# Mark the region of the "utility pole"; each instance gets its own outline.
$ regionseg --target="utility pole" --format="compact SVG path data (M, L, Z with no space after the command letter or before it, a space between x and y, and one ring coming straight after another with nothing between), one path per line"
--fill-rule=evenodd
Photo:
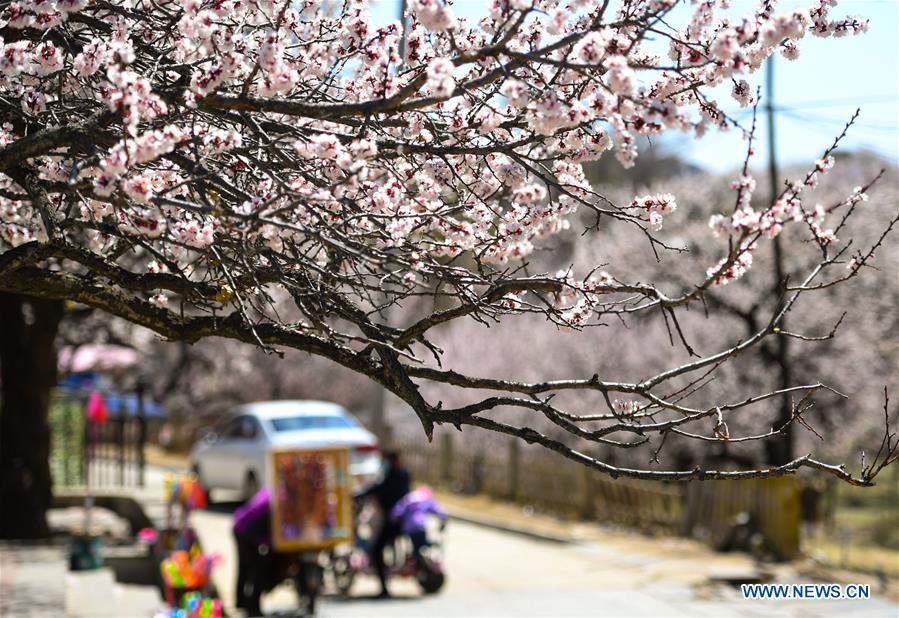
M774 203L780 192L780 183L777 164L776 125L774 98L774 64L775 56L771 55L766 62L766 97L765 108L767 119L768 145L768 168L770 188L770 204ZM783 433L769 440L766 445L768 463L774 465L782 465L793 459L793 434L791 421L792 415L792 402L789 394L783 394L778 401L778 411L775 427L785 426ZM778 372L778 389L784 389L791 386L792 374L789 356L789 337L777 335L772 353ZM774 283L773 292L778 309L785 300L786 288L783 246L779 235L773 239ZM778 327L785 331L786 315Z
M406 49L408 29L409 24L406 16L408 0L401 0L399 4L399 15L398 17L401 24L402 33L399 47L400 63L404 63Z
M390 430L386 422L387 390L382 386L373 380L372 384L374 391L372 395L372 411L370 421L370 429L378 438L383 447L392 448ZM404 63L408 26L408 21L406 17L407 0L402 0L398 3L399 9L398 18L401 24L401 37L399 45L400 64ZM389 301L389 293L385 293L386 303L381 313L385 323L389 326L391 308Z

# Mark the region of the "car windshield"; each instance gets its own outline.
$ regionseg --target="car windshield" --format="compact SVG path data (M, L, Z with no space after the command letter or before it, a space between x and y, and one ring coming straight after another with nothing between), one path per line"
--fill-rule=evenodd
M280 432L326 429L332 429L349 428L357 426L352 419L344 416L332 415L324 415L320 416L310 415L303 415L301 416L285 417L275 418L271 419L271 423L275 431Z

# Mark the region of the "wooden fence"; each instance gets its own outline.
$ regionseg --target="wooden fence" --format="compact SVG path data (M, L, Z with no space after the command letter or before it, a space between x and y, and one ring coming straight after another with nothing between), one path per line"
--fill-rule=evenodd
M516 440L487 446L456 442L452 433L437 431L433 443L428 444L418 435L394 435L388 441L403 453L404 460L418 481L458 493L483 494L497 499L517 502L566 517L612 523L649 532L697 537L717 546L725 544L734 533L738 520L745 520L741 528L762 537L762 549L783 559L790 559L799 555L800 503L800 484L795 477L733 481L708 481L688 483L664 483L631 479L612 479L539 447L525 445Z
M801 490L799 479L791 476L764 479L750 479L735 481L694 482L686 485L684 531L688 535L704 538L715 546L725 546L732 542L728 535L734 535L734 521L742 514L746 521L743 525L746 534L759 534L763 545L759 549L783 559L792 559L800 553Z

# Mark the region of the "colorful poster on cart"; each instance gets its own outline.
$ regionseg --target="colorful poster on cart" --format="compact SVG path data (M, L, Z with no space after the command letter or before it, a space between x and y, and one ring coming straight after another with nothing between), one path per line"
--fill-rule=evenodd
M302 551L322 549L352 540L352 507L349 471L349 450L344 448L304 449L278 450L271 452L273 539L275 550L283 552Z

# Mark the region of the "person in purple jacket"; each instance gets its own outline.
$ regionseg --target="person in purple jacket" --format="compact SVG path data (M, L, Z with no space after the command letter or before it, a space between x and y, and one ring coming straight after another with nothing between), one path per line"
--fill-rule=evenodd
M422 486L410 492L397 503L391 511L390 518L398 526L401 533L409 537L413 546L413 554L417 564L421 565L422 557L421 550L428 544L427 535L427 516L434 513L441 521L444 526L447 518L446 513L439 503L433 498L433 492L429 486Z
M268 487L263 487L247 502L235 511L233 529L238 551L238 568L236 592L237 600L236 606L246 612L248 616L261 616L260 600L268 567L272 556L271 525L271 496Z

